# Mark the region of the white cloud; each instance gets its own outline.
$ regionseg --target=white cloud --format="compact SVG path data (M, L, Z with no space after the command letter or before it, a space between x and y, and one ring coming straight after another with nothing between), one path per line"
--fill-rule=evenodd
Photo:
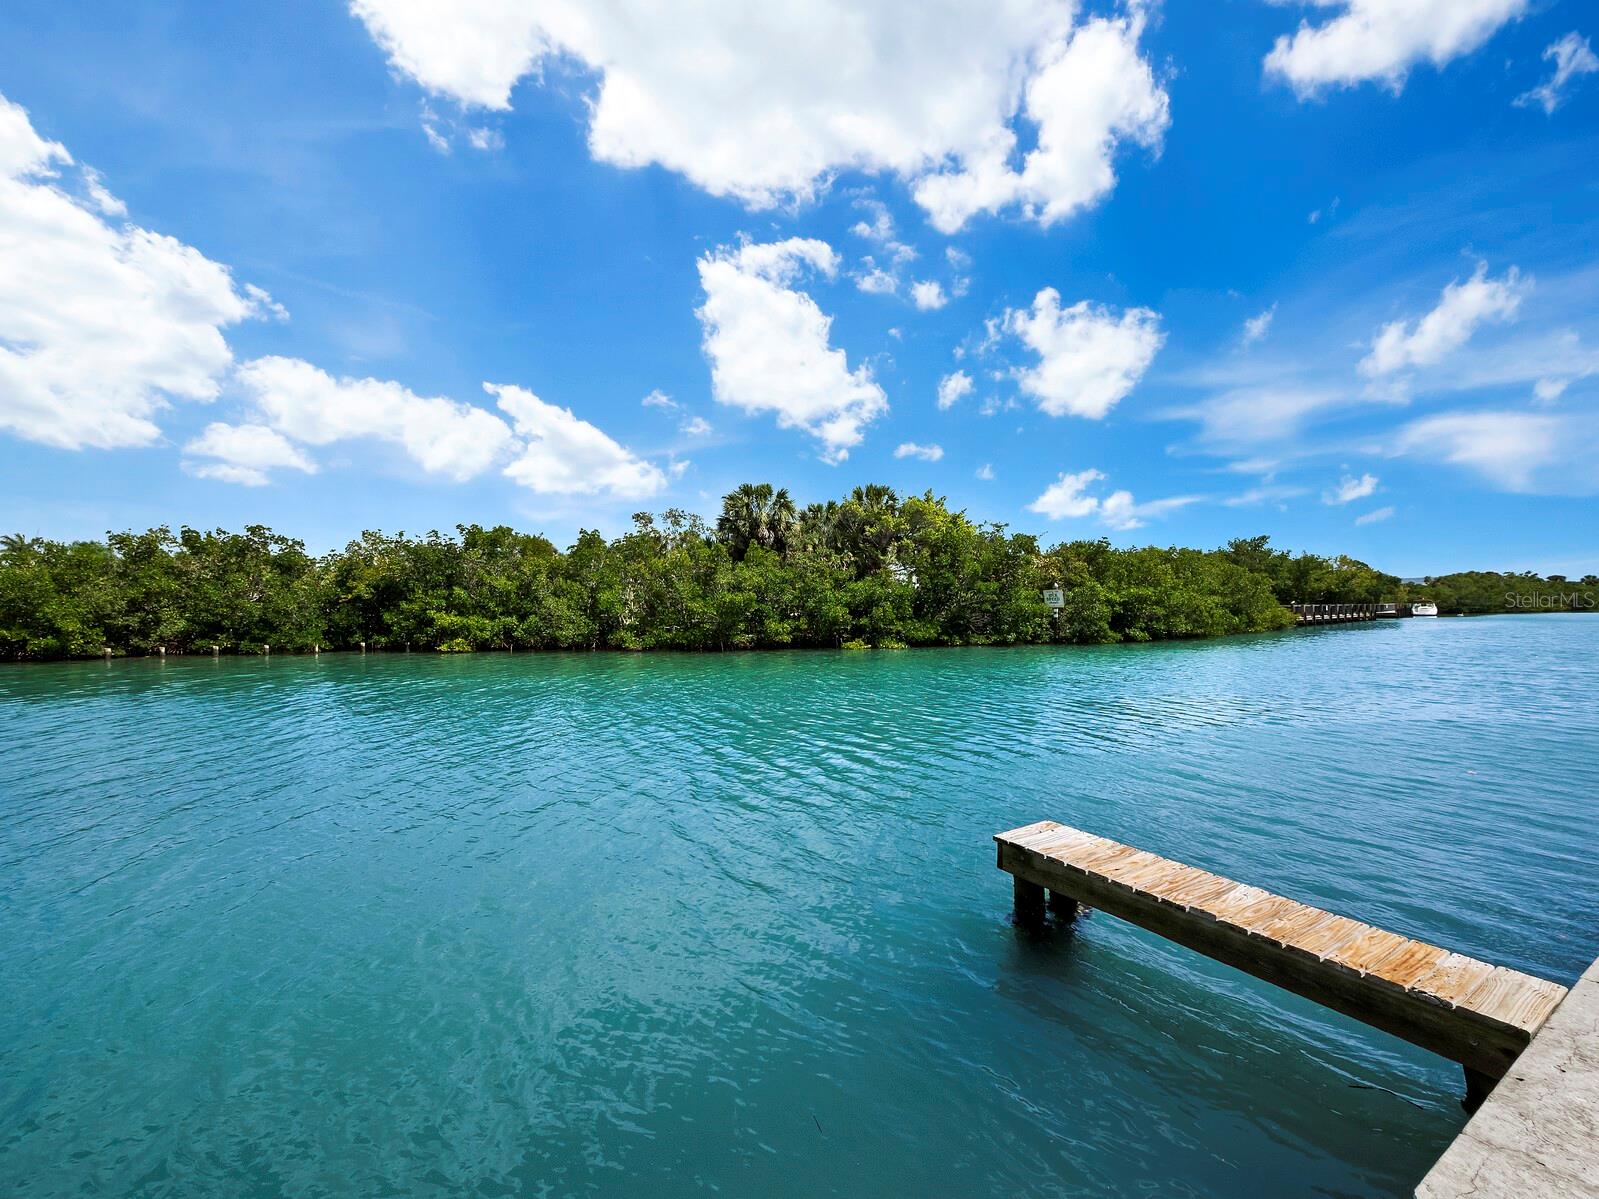
M1015 206L1046 225L1102 198L1116 183L1112 160L1122 141L1157 148L1168 123L1167 97L1138 51L1143 18L1095 19L1073 28L1074 5L1053 0L875 0L815 0L802 7L725 0L683 5L641 5L623 0L460 0L448 5L419 0L352 0L351 6L397 68L430 91L471 107L507 109L516 82L562 56L585 66L597 80L588 108L590 153L623 168L658 164L682 174L707 191L763 207L809 198L839 170L894 173L909 181L937 226L950 232L975 214ZM1014 166L1022 126L1034 147Z
M1041 411L1053 416L1070 415L1101 419L1138 383L1164 340L1157 313L1145 308L1126 309L1118 319L1110 309L1083 301L1062 310L1058 291L1048 287L1038 293L1030 310L1007 310L1003 325L1039 356L1038 365L1014 372L1023 390L1035 398Z
M991 464L985 463L979 467L975 473L975 477L982 481L992 481L995 477L995 473Z
M1200 496L1181 496L1140 503L1135 502L1131 493L1125 490L1119 490L1105 497L1100 504L1100 519L1112 529L1123 531L1143 527L1149 519L1154 519L1198 501Z
M1525 13L1528 0L1307 0L1318 7L1343 9L1338 15L1318 26L1304 21L1292 36L1280 36L1265 60L1266 73L1281 76L1304 98L1328 86L1349 86L1376 80L1398 93L1411 67L1425 60L1437 68L1482 46L1501 26Z
M1536 474L1562 457L1562 440L1569 427L1556 416L1514 411L1488 411L1440 414L1415 421L1401 429L1393 443L1393 453L1420 456L1476 470L1505 491L1520 492L1536 490Z
M281 468L315 474L316 466L309 458L279 433L262 425L232 425L216 422L207 426L201 435L184 446L184 468L196 476L247 486L264 486L270 481L268 471ZM202 463L194 459L214 459Z
M1060 474L1056 482L1048 486L1040 496L1026 507L1030 510L1053 520L1085 517L1098 511L1099 499L1085 494L1086 488L1093 483L1104 479L1103 472L1090 468L1080 472Z
M1565 89L1573 78L1599 71L1599 58L1592 50L1589 40L1573 31L1548 46L1543 53L1543 59L1555 61L1555 69L1551 76L1541 84L1516 98L1514 102L1517 106L1526 106L1536 103L1548 114L1552 115L1565 99Z
M972 392L974 385L973 379L964 371L958 370L941 378L937 391L937 405L940 410L947 410L960 400Z
M1343 505L1375 494L1380 480L1369 472L1357 477L1350 475L1343 476L1336 487L1323 493L1323 503L1330 505Z
M870 294L893 294L897 292L899 281L897 276L878 267L869 256L865 261L866 269L856 275L855 280L858 290Z
M265 442L263 434L313 445L368 438L397 444L425 470L459 481L474 478L509 457L504 475L536 492L641 498L658 493L666 484L666 475L654 464L635 456L594 425L520 387L484 383L514 427L487 410L445 398L420 397L398 383L373 379L336 379L307 362L270 356L240 365L236 376L262 422L249 445L263 452L281 452L282 444ZM226 437L208 432L189 452L216 456L244 468L294 464L243 461L218 451L244 443L236 431Z
M905 442L896 447L893 456L897 459L912 457L929 462L938 462L944 455L944 450L937 444L922 445L912 442Z
M704 436L710 434L713 430L712 426L705 418L698 416L693 416L680 423L679 432L689 436Z
M1534 398L1542 404L1551 404L1558 400L1568 388L1571 380L1563 378L1541 378L1534 383Z
M1168 99L1136 48L1142 32L1142 15L1122 20L1094 19L1049 47L1026 85L1024 110L1037 129L1036 146L1025 155L1019 171L1010 164L1018 141L1012 129L998 126L984 143L963 154L962 169L927 176L915 188L915 198L927 210L934 226L947 233L958 231L973 215L1019 205L1023 212L1046 227L1101 199L1117 182L1111 158L1122 140L1158 149L1170 120Z
M181 242L132 225L113 225L103 218L126 211L93 172L80 172L85 199L69 194L62 172L75 165L67 149L36 134L25 110L0 95L0 427L26 439L69 449L147 445L161 436L153 418L173 400L207 402L215 398L233 358L221 330L263 312L270 299L257 289L240 292L227 269Z
M122 200L111 193L104 185L102 176L93 167L81 167L85 192L93 207L103 215L110 217L125 217L127 213L127 206Z
M1489 320L1504 321L1513 318L1531 282L1524 282L1514 266L1500 279L1488 278L1485 263L1479 263L1472 277L1465 281L1455 280L1445 287L1438 305L1418 321L1396 320L1385 325L1373 342L1370 352L1360 363L1361 372L1372 377L1392 374L1403 369L1435 364L1464 345L1479 325Z
M36 175L47 177L54 174L54 164L70 165L74 160L62 144L44 139L34 129L25 109L0 95L0 178L15 179Z
M243 363L235 375L266 425L303 444L319 446L339 441L370 438L398 445L424 470L462 482L485 471L511 447L511 433L502 420L485 410L445 398L422 398L394 381L334 377L302 360L271 356Z
M1121 531L1142 527L1147 521L1199 501L1199 496L1182 496L1138 503L1129 491L1118 490L1103 498L1086 493L1089 486L1106 478L1102 472L1091 468L1077 473L1064 473L1026 508L1052 520L1073 519L1095 515L1110 528Z
M820 440L824 461L841 463L863 439L866 426L889 410L886 397L865 365L851 370L844 352L828 344L832 321L809 295L791 286L809 269L830 278L837 273L837 255L824 241L793 238L780 242L719 249L700 258L698 268L706 299L697 314L704 330L704 349L712 370L713 393L718 402L755 414L772 413L782 428L803 430Z
M497 151L504 148L504 138L502 133L496 129L485 127L475 127L468 130L467 136L469 143L473 148L486 152Z
M681 406L669 395L658 388L653 390L641 399L641 404L646 407L656 407L671 411L678 410Z
M1383 522L1393 517L1396 510L1393 506L1386 506L1360 515L1355 519L1354 524L1360 526Z
M935 280L915 282L911 289L912 300L916 308L923 311L940 309L947 304L948 299L941 284Z
M647 498L666 488L666 474L653 464L634 455L594 425L576 417L570 409L547 403L525 388L484 383L485 390L497 398L498 406L510 416L517 435L523 439L516 456L502 472L517 483L539 493L574 494L606 494L620 498Z
M882 246L896 264L907 262L918 256L916 250L898 239L894 220L886 204L874 197L863 197L856 200L856 206L869 214L870 219L858 221L851 230L855 235L875 242Z
M1225 498L1220 502L1227 507L1246 507L1269 503L1282 505L1284 501L1306 494L1306 488L1289 485L1265 484L1247 490L1237 495ZM1238 463L1233 467L1250 467L1256 465L1251 463ZM1254 473L1252 470L1243 473Z
M1245 346L1250 345L1264 338L1269 330L1275 315L1276 306L1274 303L1270 308L1245 321L1242 334L1242 341Z

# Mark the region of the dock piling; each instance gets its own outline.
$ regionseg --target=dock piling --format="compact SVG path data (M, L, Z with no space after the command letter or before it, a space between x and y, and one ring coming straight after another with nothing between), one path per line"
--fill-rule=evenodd
M1461 1102L1463 1109L1469 1114L1474 1114L1482 1105L1494 1089L1498 1079L1468 1066L1462 1066L1465 1083L1465 1093Z
M1033 931L1040 929L1045 925L1046 903L1045 888L1018 876L1013 876L1014 908L1014 923L1018 927Z
M1057 923L1062 925L1067 924L1076 919L1080 911L1080 903L1069 895L1059 891L1051 890L1048 894L1048 908Z

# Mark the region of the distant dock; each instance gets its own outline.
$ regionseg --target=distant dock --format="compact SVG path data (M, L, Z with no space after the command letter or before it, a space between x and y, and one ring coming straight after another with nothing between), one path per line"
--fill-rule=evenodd
M1295 623L1299 626L1334 624L1403 618L1413 616L1410 603L1380 602L1359 604L1293 603L1287 605L1295 617Z
M1400 615L1398 605L1386 604L1304 604L1296 603L1289 605L1299 626L1369 621Z

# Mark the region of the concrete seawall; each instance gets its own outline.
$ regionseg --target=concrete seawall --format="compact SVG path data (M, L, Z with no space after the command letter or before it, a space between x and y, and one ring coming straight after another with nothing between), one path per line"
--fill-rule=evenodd
M1419 1199L1592 1199L1599 1196L1599 964L1597 960L1574 986L1415 1192Z

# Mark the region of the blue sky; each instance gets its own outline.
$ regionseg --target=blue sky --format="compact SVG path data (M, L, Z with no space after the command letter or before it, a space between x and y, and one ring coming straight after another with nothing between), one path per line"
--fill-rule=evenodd
M1285 547L1351 553L1405 576L1473 567L1599 572L1599 79L1590 8L1570 0L1340 0L1086 7L1036 0L666 6L306 0L264 6L13 1L0 16L0 526L60 538L155 524L270 525L325 550L369 527L416 532L466 521L511 523L568 542L581 526L618 533L637 509L715 512L721 493L748 479L786 484L802 503L878 480L1041 535L1204 546L1264 531Z

